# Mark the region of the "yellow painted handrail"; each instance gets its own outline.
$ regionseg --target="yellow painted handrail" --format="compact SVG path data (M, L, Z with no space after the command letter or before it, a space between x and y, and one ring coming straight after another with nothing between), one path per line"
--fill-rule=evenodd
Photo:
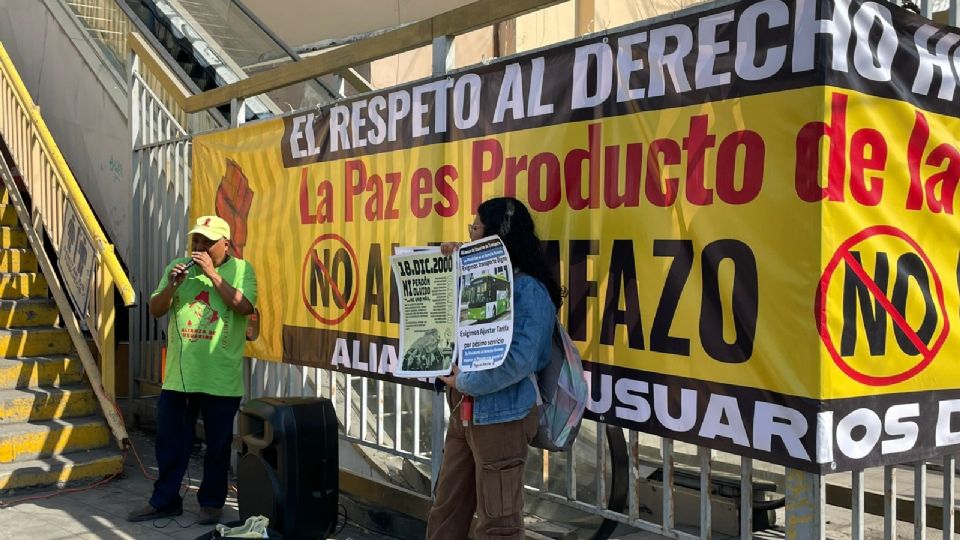
M119 291L125 305L130 306L136 304L136 295L129 278L125 273L114 251L114 247L107 239L76 180L66 163L29 93L26 88L5 48L0 43L0 67L11 82L17 97L36 129L42 146L47 153L63 189L74 206L89 235L93 240L103 262L114 281L115 286Z

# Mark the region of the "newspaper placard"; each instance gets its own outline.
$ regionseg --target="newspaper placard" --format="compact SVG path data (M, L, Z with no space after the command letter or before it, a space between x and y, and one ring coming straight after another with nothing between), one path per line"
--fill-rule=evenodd
M459 368L464 371L475 371L497 367L505 360L512 337L513 325L513 274L508 252L499 237L493 236L462 245L458 251L459 290L457 311L458 315L458 349L460 353Z
M400 358L396 375L403 377L428 377L450 373L456 354L456 314L454 304L456 296L456 278L454 270L454 256L443 255L438 248L410 248L400 250L391 259L391 265L396 278L400 297L400 334L399 338Z

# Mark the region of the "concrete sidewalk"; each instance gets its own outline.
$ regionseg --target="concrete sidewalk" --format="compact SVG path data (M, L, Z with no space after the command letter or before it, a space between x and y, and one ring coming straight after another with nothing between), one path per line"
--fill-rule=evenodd
M185 495L183 515L173 519L163 519L152 522L130 523L124 518L128 512L145 504L152 490L152 481L145 477L133 453L129 451L124 466L124 476L100 486L74 492L62 493L47 499L16 501L51 494L50 489L17 492L2 499L3 506L0 510L0 538L41 540L94 539L121 540L135 539L158 540L171 539L192 540L212 530L212 526L196 525L199 509L196 498L196 489L199 485L202 457L193 456L189 470L191 490ZM156 475L152 438L142 432L130 432L131 437L143 461L147 474ZM332 538L358 540L385 540L392 537L377 534L349 522ZM238 520L236 492L231 488L224 512L224 521ZM339 523L344 523L341 515Z

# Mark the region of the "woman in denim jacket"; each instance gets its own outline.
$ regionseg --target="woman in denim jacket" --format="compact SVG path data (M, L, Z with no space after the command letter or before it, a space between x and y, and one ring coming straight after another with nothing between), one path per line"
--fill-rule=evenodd
M503 363L494 369L471 372L456 372L440 379L446 384L451 412L444 448L443 462L436 488L434 504L428 518L427 539L466 540L475 511L479 517L475 533L477 539L520 539L524 538L523 517L523 477L529 444L538 429L536 390L528 376L548 365L556 314L561 304L561 289L552 277L546 264L530 213L523 203L513 198L494 198L479 205L477 218L468 230L471 241L496 234L503 240L514 268L514 331L508 354ZM461 422L460 407L465 395L473 400L472 420ZM444 244L444 252L451 252L457 244Z

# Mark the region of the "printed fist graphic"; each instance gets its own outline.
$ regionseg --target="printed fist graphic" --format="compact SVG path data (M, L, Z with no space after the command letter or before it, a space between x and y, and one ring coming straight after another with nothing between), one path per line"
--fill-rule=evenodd
M226 159L226 170L216 193L216 214L225 220L231 227L231 255L242 259L247 237L247 220L254 193L249 187L248 181L241 168L234 161Z

